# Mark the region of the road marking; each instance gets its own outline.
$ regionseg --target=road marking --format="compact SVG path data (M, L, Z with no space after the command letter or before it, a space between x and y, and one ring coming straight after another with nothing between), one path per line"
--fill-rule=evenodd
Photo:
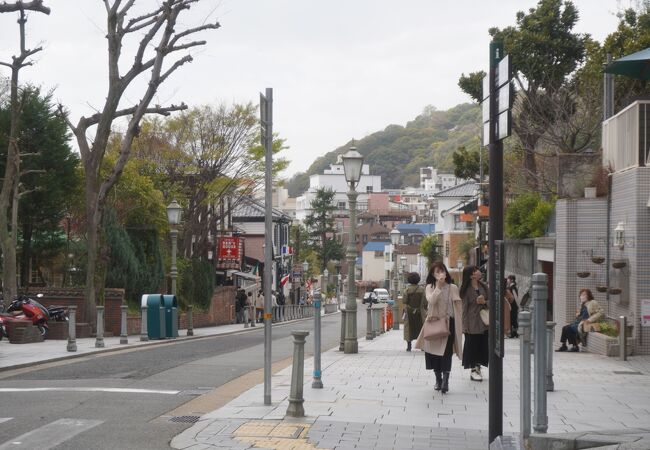
M145 389L123 388L113 388L91 387L42 387L38 388L0 388L0 393L10 393L33 392L44 392L48 391L59 392L95 392L118 393L132 393L174 395L176 395L181 391L175 390L155 390Z
M12 417L6 418L4 418L0 417L0 423L3 423L9 421L13 419Z
M48 424L5 442L0 446L0 450L19 449L42 450L47 450L53 448L77 435L102 423L103 421L94 420L72 419L68 419L64 418Z

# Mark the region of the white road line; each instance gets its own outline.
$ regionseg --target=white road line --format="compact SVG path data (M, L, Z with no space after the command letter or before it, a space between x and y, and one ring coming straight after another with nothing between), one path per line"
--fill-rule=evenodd
M68 419L64 418L48 424L5 442L0 446L0 450L18 449L41 450L47 450L57 446L62 443L81 433L102 423L104 421L76 419Z
M37 388L0 388L0 393L10 393L33 392L46 392L50 391L55 392L95 392L118 393L132 393L173 395L177 395L180 391L174 390L155 390L145 389L123 388L113 388L91 387L41 387Z
M0 417L0 423L3 423L9 421L13 419L13 417L5 418Z

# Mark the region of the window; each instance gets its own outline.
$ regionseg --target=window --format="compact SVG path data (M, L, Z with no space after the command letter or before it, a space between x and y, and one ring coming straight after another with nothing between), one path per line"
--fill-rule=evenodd
M450 241L446 241L445 244L445 256L449 257L450 253Z
M346 208L346 202L338 202L338 209L343 210L347 209Z
M383 259L384 257L384 252L382 251L375 251L375 258L379 258Z
M369 235L366 234L362 235L362 240L363 244L366 244L368 241L368 236Z
M367 186L366 188L366 192L368 193L372 193L373 191L373 187L371 186Z

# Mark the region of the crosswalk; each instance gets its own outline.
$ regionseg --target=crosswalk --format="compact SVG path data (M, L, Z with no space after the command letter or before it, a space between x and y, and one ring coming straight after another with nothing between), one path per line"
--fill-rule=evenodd
M38 428L6 441L0 444L0 450L18 449L41 450L46 450L51 449L79 434L103 423L103 421L66 418L62 418ZM14 418L0 418L0 424L11 420Z

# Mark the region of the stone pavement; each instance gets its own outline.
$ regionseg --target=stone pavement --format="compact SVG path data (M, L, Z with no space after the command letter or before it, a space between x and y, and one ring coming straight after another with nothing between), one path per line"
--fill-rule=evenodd
M442 395L433 390L434 373L424 370L424 356L420 351L406 352L401 330L388 332L372 341L359 340L359 354L345 356L335 348L322 354L323 389L311 389L312 358L305 361L304 405L306 417L299 419L285 417L290 384L291 366L279 372L272 378L272 405L263 405L263 385L256 386L221 408L205 415L193 426L176 437L171 444L173 448L198 450L211 448L336 449L484 449L488 447L488 382L473 382L454 356L449 393ZM555 391L548 394L548 433L572 433L596 430L629 430L650 427L650 356L630 357L627 362L583 352L584 353L554 353ZM519 340L506 340L506 356L504 360L504 433L514 437L519 432ZM313 342L309 335L307 346Z

